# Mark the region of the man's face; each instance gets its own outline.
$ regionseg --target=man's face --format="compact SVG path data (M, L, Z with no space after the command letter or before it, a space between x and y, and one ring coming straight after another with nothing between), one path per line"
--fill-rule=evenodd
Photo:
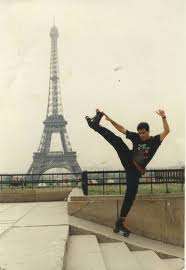
M140 129L139 128L138 133L142 141L144 141L148 139L149 139L150 134L149 131L148 131L145 129Z

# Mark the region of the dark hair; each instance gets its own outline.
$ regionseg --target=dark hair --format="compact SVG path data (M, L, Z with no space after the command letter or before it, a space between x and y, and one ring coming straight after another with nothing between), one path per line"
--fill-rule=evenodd
M146 129L144 130L149 131L149 124L145 122L140 122L137 127L137 130L142 129Z

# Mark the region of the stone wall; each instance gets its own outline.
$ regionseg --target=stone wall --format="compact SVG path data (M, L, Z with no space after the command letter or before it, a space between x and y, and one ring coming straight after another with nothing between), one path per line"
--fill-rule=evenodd
M179 194L148 195L137 195L136 199L127 217L127 224L131 231L135 233L152 239L159 240L163 242L177 245L184 246L184 193ZM78 217L104 225L111 227L114 227L115 220L119 214L123 199L123 196L106 196L72 196L70 201L68 203L68 208L69 214Z
M72 188L65 188L61 189L53 189L55 190L49 189L42 189L24 190L14 190L4 191L0 192L0 203L19 202L33 202L52 201L62 201L67 199L70 192L71 192Z

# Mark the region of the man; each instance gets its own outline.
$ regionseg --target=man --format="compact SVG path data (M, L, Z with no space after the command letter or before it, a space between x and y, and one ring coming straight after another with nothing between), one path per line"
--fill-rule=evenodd
M97 108L95 117L91 118L87 116L85 117L89 126L105 138L115 149L126 172L126 184L127 186L125 196L120 212L120 216L115 224L114 232L118 233L118 232L124 236L129 236L130 230L126 226L126 218L128 213L131 208L136 196L138 189L139 179L145 172L145 168L152 158L164 139L170 131L168 123L166 117L165 113L162 109L155 112L162 118L163 124L163 132L155 136L150 136L150 131L149 124L145 122L139 123L137 127L137 133L128 130L123 126L117 123L102 111L102 112ZM133 145L133 149L131 151L128 147L123 141L122 138L116 135L108 129L100 125L100 121L103 116L105 116L105 119L111 123L118 131L126 135L126 137L132 141Z

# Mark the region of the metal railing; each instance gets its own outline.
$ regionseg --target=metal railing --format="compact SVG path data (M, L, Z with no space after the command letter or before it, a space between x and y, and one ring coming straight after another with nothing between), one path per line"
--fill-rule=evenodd
M1 191L6 189L21 188L23 189L28 188L34 189L35 188L50 188L61 187L59 188L67 187L71 187L78 186L81 182L82 176L81 178L81 173L52 173L48 174L0 174L0 189Z
M121 194L123 193L123 187L126 186L126 171L84 171L82 175L82 186L84 194L87 195L91 192L88 191L94 191L93 194L99 193L104 195L108 193L107 189L109 186L114 188L109 193L110 194L115 193L117 187L118 189L118 193ZM150 193L153 193L153 189L154 189L156 185L165 185L165 192L168 193L170 192L170 188L172 184L177 184L180 186L180 190L182 193L184 189L185 175L185 169L155 169L153 170L147 170L145 174L141 177L139 181L139 185L150 186Z
M115 194L116 190L118 194L122 194L126 185L126 171L84 171L79 173L63 173L41 174L0 174L0 192L9 189L22 188L20 189L31 188L31 189L38 188L50 188L77 187L81 187L83 191L84 195L92 194L108 194L108 190L110 187L109 194ZM180 191L183 192L184 188L185 176L185 169L155 169L153 170L147 170L145 174L140 178L139 185L149 187L149 192L153 193L155 188L158 184L160 185L164 185L166 193L170 192L170 188L172 184L176 184L180 187Z

